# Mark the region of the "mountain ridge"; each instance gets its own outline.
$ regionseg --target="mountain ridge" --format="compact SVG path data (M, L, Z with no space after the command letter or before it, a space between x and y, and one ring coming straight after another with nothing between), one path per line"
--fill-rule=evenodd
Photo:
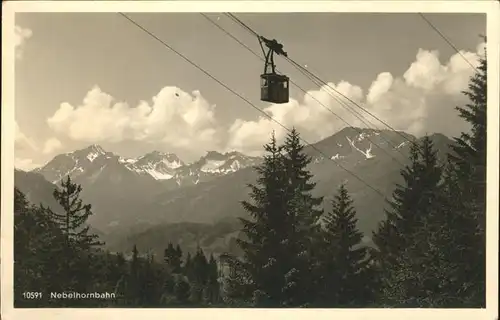
M69 174L73 178L93 172L103 170L108 165L120 166L138 175L149 176L156 181L173 180L179 186L183 183L194 184L212 177L233 172L245 167L251 166L258 162L261 158L248 156L236 151L222 153L215 151L208 151L206 155L191 163L186 163L173 153L168 153L154 150L136 158L123 157L113 152L106 151L99 144L93 144L84 148L57 155L44 165L31 171L42 174L51 182L56 184Z
M167 164L175 164L177 170L170 179L153 179L149 173L131 170L126 167L131 161L105 150L98 145L92 145L87 148L54 157L59 163L50 170L38 170L48 181L57 183L57 173L72 170L72 179L83 186L82 196L85 203L92 203L95 213L88 222L104 232L117 236L146 230L158 224L187 222L212 224L221 219L245 216L240 201L249 199L247 183L255 183L257 176L253 167L261 161L259 157L250 157L237 152L208 152L197 160L183 165L175 155L161 152L150 152L141 157L144 163L149 163L157 157L161 158L160 164L168 155ZM391 194L395 184L400 182L400 169L408 160L410 141L418 139L407 133L371 129L345 128L311 146L305 146L304 151L313 159L310 169L317 186L313 194L326 197L324 208L328 210L328 203L340 183L345 182L356 203L356 208L360 216L360 228L368 233L382 217L385 200L367 185L387 196ZM432 138L441 155L445 155L452 140L441 134L433 134ZM86 171L74 167L77 162L88 166ZM240 161L245 162L246 166L237 166ZM182 184L176 179L183 179ZM355 176L360 177L363 181L358 180Z

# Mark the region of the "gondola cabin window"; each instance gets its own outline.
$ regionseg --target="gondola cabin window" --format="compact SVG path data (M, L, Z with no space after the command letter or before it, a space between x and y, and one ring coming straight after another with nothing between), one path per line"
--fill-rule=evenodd
M261 74L261 100L264 101L274 103L285 103L289 102L289 78L284 75L269 73L271 74Z

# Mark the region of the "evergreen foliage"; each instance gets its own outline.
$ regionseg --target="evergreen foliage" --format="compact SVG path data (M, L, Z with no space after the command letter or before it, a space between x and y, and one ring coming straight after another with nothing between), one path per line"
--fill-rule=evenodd
M424 137L421 144L413 143L411 149L410 163L401 173L404 180L404 185L398 185L393 194L393 200L389 202L391 210L387 211L387 218L374 235L373 239L379 250L379 260L381 283L381 300L390 305L405 305L406 298L416 296L412 293L418 284L409 281L410 275L404 276L403 270L409 271L409 265L420 269L418 261L409 256L404 262L402 257L408 254L409 248L420 240L416 238L417 230L429 220L429 216L438 208L439 204L437 200L440 192L440 184L442 177L442 166L438 163L437 154L433 148L433 144L429 137ZM400 282L403 276L405 282ZM421 271L415 270L415 274Z
M468 299L464 302L469 306L478 306L485 307L486 263L486 159L487 111L487 65L486 56L482 56L476 73L470 80L468 90L462 92L468 97L469 101L465 106L456 108L460 115L470 126L470 133L462 133L460 137L455 138L456 143L453 147L453 152L449 156L450 168L447 181L449 183L448 190L453 198L449 201L451 205L450 210L455 210L459 224L452 226L457 233L456 244L460 249L459 256L463 258L457 262L461 271L460 280L463 285L460 291Z
M368 271L368 257L367 248L362 245L363 234L357 228L357 219L353 203L344 184L343 183L332 201L332 210L324 218L324 229L322 233L321 255L319 272L321 272L321 285L319 289L318 305L324 307L332 306L345 307L358 307L367 303L369 298L369 279L366 275Z

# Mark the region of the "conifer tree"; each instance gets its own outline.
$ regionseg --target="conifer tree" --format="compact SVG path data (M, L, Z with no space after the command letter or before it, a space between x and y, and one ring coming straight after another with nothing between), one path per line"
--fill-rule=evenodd
M485 196L485 170L486 102L486 61L482 60L478 72L471 80L468 91L464 92L472 101L464 108L458 108L461 117L471 123L472 131L469 135L465 133L452 144L453 153L449 155L448 163L445 169L443 182L435 193L434 205L423 218L413 229L411 240L397 257L397 266L387 282L400 284L385 291L394 305L415 307L484 307L485 273L485 263L484 254L485 250L484 231Z
M249 266L250 262L243 261L231 255L227 255L224 257L223 276L221 290L223 300L225 304L235 307L250 307L255 305L255 301L252 300L255 286L250 272L251 268Z
M220 297L220 288L218 278L218 268L217 263L212 253L207 264L209 269L206 289L205 298L208 303L213 304L219 303Z
M179 244L177 244L175 251L176 249L176 257L178 261L179 268L180 268L182 264L182 260L183 254L182 250Z
M59 254L63 257L62 262L64 265L60 273L60 282L64 284L66 290L75 290L84 291L91 290L92 282L92 274L89 267L93 258L93 254L103 243L99 241L97 235L89 233L90 226L86 225L87 220L92 213L90 204L83 205L80 195L82 190L81 186L72 182L68 175L67 179L63 180L60 189L56 188L53 193L54 198L60 205L62 209L61 213L55 212L48 208L44 208L52 221L58 225L63 235L64 241L57 247L52 250L59 250ZM80 300L72 303L78 302L85 303Z
M287 274L286 282L284 290L287 296L284 301L284 305L295 306L305 306L313 300L316 290L315 273L314 269L317 264L314 254L315 242L319 233L320 227L319 220L324 211L320 208L324 197L315 197L311 194L317 184L310 180L314 177L307 169L312 160L304 151L304 146L301 142L300 135L294 127L286 137L283 147L285 154L283 159L284 163L288 197L287 215L289 220L287 224L287 239L289 246L288 250L294 251L295 260L291 265L291 269Z
M242 231L246 239L238 239L237 241L243 252L243 261L238 265L246 269L240 273L248 275L250 282L243 278L234 278L235 281L245 281L238 284L230 284L231 288L239 288L240 293L233 292L234 296L239 296L244 299L243 303L253 302L254 306L265 307L280 306L284 299L282 289L285 284L284 275L290 271L291 261L290 252L286 250L287 242L287 225L288 221L286 203L286 190L285 173L282 148L278 146L276 139L273 133L270 143L263 147L267 153L264 157L263 163L255 168L259 176L256 183L250 185L252 202L242 201L243 208L250 214L251 219L241 219L243 226ZM249 296L241 297L243 293L260 292L255 297Z
M175 249L173 248L173 244L170 242L169 242L166 249L164 251L164 260L169 266L172 262L174 253L173 255L173 253Z
M167 249L165 249L164 254L164 260L170 269L172 273L180 273L181 271L182 259L181 261L182 256L182 252L179 245L178 244L176 248L175 249L172 243L169 243Z
M363 234L358 230L357 225L356 211L353 207L353 203L344 184L343 183L332 201L332 211L327 214L324 218L324 229L322 233L323 242L321 248L321 258L322 284L320 300L323 307L359 307L365 305L368 301L368 295L369 291L366 274L368 261L367 250L362 244Z
M449 155L450 162L454 167L454 171L448 175L447 183L453 186L448 189L452 191L450 202L459 217L457 223L454 227L459 233L456 245L461 250L457 256L462 258L458 263L463 286L460 290L460 296L464 298L463 303L471 307L485 307L486 265L486 240L485 236L486 222L486 146L487 124L487 66L486 51L484 56L480 58L479 65L469 83L468 90L463 92L470 101L465 106L456 108L460 117L471 125L470 132L463 132L460 137L455 138L455 145L452 145L453 152Z
M160 274L160 270L154 260L153 254L149 253L146 257L143 263L143 267L140 274L141 296L142 306L150 307L154 307L159 305L163 288L161 279Z
M141 267L140 264L139 253L136 245L134 245L132 252L132 259L130 263L130 270L128 279L127 284L127 294L128 298L127 299L127 303L133 306L139 305L141 292L140 285L140 271Z
M61 291L64 287L59 278L59 274L63 267L60 262L61 261L56 250L54 250L63 240L62 234L58 227L51 221L42 208L33 206L28 202L24 194L18 189L14 187L14 303L16 307L29 307L44 306L42 305L49 302L45 299L43 301L37 300L27 300L22 297L23 292L43 290L46 298L51 291Z
M300 141L298 133L294 128L287 137L283 146L278 146L274 133L270 143L264 146L266 153L263 163L255 169L259 175L256 185L250 185L252 202L242 202L244 209L250 213L252 220L242 219L245 240L239 239L237 241L244 253L244 258L240 265L248 269L240 274L247 274L252 281L240 277L239 280L245 282L246 290L241 285L231 285L228 287L239 288L244 292L253 292L252 297L247 297L246 301L253 301L255 306L272 307L285 306L290 307L305 306L314 299L314 287L312 273L314 262L312 251L312 244L319 227L318 220L322 212L317 206L322 202L322 198L315 198L310 194L315 185L309 180L313 177L306 169L311 160L304 152L304 148ZM254 288L249 290L248 285Z
M191 293L193 302L201 302L203 297L203 293L206 288L209 276L210 269L205 255L202 249L198 247L195 255L192 260L192 277L189 279L191 283Z
M416 267L419 263L415 256L419 251L410 249L418 239L418 230L423 226L439 205L439 195L441 191L440 183L442 178L443 168L438 162L437 154L433 146L432 140L427 136L422 139L421 144L414 143L411 147L410 159L411 163L401 173L404 180L404 185L398 185L393 194L393 200L389 202L392 210L386 211L387 219L382 223L373 239L378 249L378 260L381 279L381 299L385 304L401 306L414 303L412 299L419 295L417 283L412 282L417 278L410 273L418 273L418 269L412 269L412 265Z
M192 261L191 254L192 253L188 252L183 267L183 274L189 278L193 277L192 276Z
M90 226L85 225L89 217L93 214L91 210L91 204L84 205L80 197L82 187L72 182L70 176L67 176L67 179L62 181L61 190L55 188L53 195L64 211L63 213L50 212L52 220L58 224L64 235L66 247L80 251L87 251L94 247L104 244L97 240L97 236L89 233Z

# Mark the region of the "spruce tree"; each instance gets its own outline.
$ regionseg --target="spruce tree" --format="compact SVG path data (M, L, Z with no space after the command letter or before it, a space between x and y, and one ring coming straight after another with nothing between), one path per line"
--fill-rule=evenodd
M253 292L252 297L247 297L245 302L253 301L253 305L265 307L291 307L306 306L314 300L314 292L313 271L314 267L313 242L319 229L318 219L322 212L318 207L323 198L315 198L310 194L315 185L309 180L313 177L306 168L311 160L305 153L298 133L294 128L287 137L284 145L279 146L273 134L270 143L264 146L266 153L263 163L255 168L259 176L256 184L250 185L252 202L243 201L243 206L253 219L242 219L244 239L237 240L244 254L240 266L247 269L239 275L247 274L251 280L239 276L239 280L245 283L246 289L242 289L242 284L228 286L234 288L239 288L244 292Z
M241 260L233 256L226 255L224 259L223 274L221 293L224 303L229 306L236 307L251 307L255 305L255 301L252 300L255 286L250 272L251 268L249 265L251 262Z
M357 225L356 211L353 207L353 203L344 184L343 183L332 201L332 211L327 214L324 218L324 229L322 233L323 242L321 248L321 258L322 284L320 300L323 307L360 307L365 306L368 301L368 297L369 290L366 275L368 259L367 254L367 250L362 244L363 234L358 230Z
M189 279L191 283L191 289L192 301L199 303L203 300L203 293L207 285L210 269L205 255L202 249L199 246L195 255L192 260L193 276Z
M212 253L207 264L209 269L206 289L205 296L205 300L210 304L215 304L219 303L220 299L220 289L218 277L218 268L217 263Z
M143 263L143 267L140 274L141 298L142 302L142 306L151 307L155 307L160 304L161 296L163 288L160 270L159 266L155 263L153 255L149 253L146 257Z
M167 249L165 249L164 254L164 260L172 273L180 273L181 271L182 259L181 261L182 253L179 244L175 249L172 243L169 243Z
M286 206L287 189L282 151L282 147L279 147L273 133L270 143L264 146L266 153L262 163L254 168L259 175L256 184L249 184L251 191L250 195L252 202L242 201L243 208L250 214L251 219L240 219L243 225L242 232L245 239L238 239L237 241L243 252L242 262L237 265L245 269L238 273L248 276L235 278L231 280L243 282L228 285L232 288L239 288L240 292L233 292L233 296L239 296L242 304L252 303L259 307L274 307L281 306L284 299L282 290L285 284L285 275L290 271L291 261L290 253L287 249L288 244L287 233L288 229L287 225L289 220ZM249 296L250 291L256 293Z
M456 108L460 117L470 124L471 128L470 132L464 132L457 138L452 146L453 152L449 154L450 163L455 167L447 181L452 184L454 202L450 201L456 212L460 223L453 227L461 232L458 236L456 245L460 248L459 256L463 258L458 262L463 286L460 290L460 295L463 299L464 304L471 307L485 307L486 263L486 240L485 236L486 222L486 146L487 124L487 64L486 57L482 56L477 71L470 80L468 90L463 92L470 101L465 106Z
M324 197L315 197L311 194L316 185L312 180L313 175L308 171L308 167L312 160L304 151L304 146L301 142L299 132L294 127L286 138L283 146L284 156L285 177L287 184L287 216L289 221L285 224L288 228L287 233L288 249L295 259L290 265L291 269L287 274L284 291L287 296L283 305L292 306L306 306L314 300L317 284L314 277L317 258L314 254L315 242L319 233L320 227L319 220L324 211L320 208Z
M62 213L51 212L51 218L58 224L64 235L66 247L79 251L88 251L93 248L104 244L97 240L97 236L89 233L90 226L86 225L88 218L93 214L91 210L91 204L84 205L80 197L82 187L72 182L70 176L67 176L67 179L62 181L61 190L55 189L53 193L54 197L63 209Z
M46 306L50 302L46 299L51 291L61 291L65 289L65 283L60 281L60 273L63 269L60 257L56 249L63 241L62 233L58 226L52 222L46 214L46 210L40 207L32 206L27 200L24 194L18 189L14 187L14 303L16 307L29 307ZM28 300L23 298L22 292L37 291L43 290L44 300ZM64 305L60 300L57 305Z
M182 261L183 253L181 248L179 244L177 244L175 251L176 252L175 259L175 272L177 273L181 273L182 271Z
M411 163L401 172L404 181L404 185L398 185L393 193L393 200L389 202L391 210L386 211L387 217L372 238L379 251L377 257L381 280L381 302L390 305L403 305L410 302L416 295L420 295L417 284L408 280L412 277L407 273L416 272L411 266L416 266L419 262L412 257L417 251L408 248L418 240L416 233L434 211L439 204L440 184L442 177L443 168L438 162L437 154L433 146L432 140L427 136L422 139L421 144L414 143L411 147L410 159ZM407 260L403 260L403 253Z
M139 254L136 244L135 246L134 244L132 252L132 259L130 263L130 269L127 281L127 303L131 306L135 306L139 305L140 301L141 290L140 285L140 274L141 268Z
M60 282L64 284L66 291L84 291L91 290L92 282L92 275L89 265L91 264L92 256L98 247L104 243L99 241L97 236L89 233L90 227L85 223L92 213L90 204L83 205L80 195L82 190L81 186L71 182L71 178L68 175L67 179L63 180L60 189L56 188L52 194L62 209L61 213L55 212L48 208L43 208L54 223L59 226L64 238L61 244L52 250L58 250L62 258L63 267L60 273ZM71 301L71 303L83 303L83 301Z
M192 253L188 252L182 270L183 270L183 274L189 278L193 277L192 276L192 261L191 254Z
M435 194L437 198L436 204L416 227L413 233L412 240L398 257L399 268L392 279L405 279L397 292L392 291L392 299L396 304L404 306L447 307L477 307L484 306L485 248L484 232L485 196L485 171L486 101L486 61L483 60L476 75L470 80L469 91L464 92L472 101L464 108L458 108L460 115L472 124L472 132L457 139L452 147L453 151L449 156L440 188Z

